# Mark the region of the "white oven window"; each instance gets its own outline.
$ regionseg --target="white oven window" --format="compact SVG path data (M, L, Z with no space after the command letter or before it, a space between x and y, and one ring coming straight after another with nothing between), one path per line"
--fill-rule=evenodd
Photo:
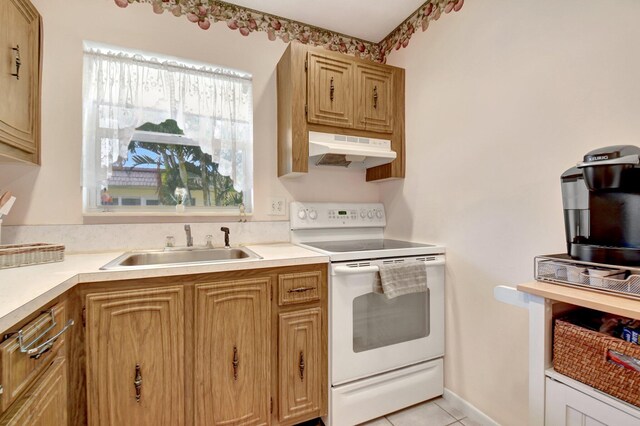
M393 299L387 299L384 295L376 293L369 293L356 297L353 301L353 351L357 353L426 337L430 334L429 313L429 291L422 293L404 295Z

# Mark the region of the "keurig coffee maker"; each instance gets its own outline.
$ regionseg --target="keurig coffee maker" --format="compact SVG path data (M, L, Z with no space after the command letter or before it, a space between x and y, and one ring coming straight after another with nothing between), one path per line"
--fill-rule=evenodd
M561 177L565 227L568 254L575 259L591 262L619 265L640 265L640 148L635 146L621 145L596 149L586 154L582 162L565 172Z

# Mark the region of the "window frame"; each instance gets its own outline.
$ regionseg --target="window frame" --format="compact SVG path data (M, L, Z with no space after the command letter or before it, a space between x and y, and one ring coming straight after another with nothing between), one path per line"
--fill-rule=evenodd
M88 194L89 189L84 185L84 168L82 190L83 195L82 208L82 216L89 217L180 217L199 216L207 217L252 216L254 211L254 200L253 157L254 153L253 134L253 83L252 76L248 73L220 66L188 60L158 53L143 52L90 42L84 42L83 60L90 49L99 49L112 53L123 53L129 55L141 55L146 58L163 61L173 67L176 63L185 67L195 67L222 70L222 72L235 73L250 81L249 107L250 113L248 120L232 120L232 124L241 123L250 126L251 143L248 145L251 149L248 155L245 149L243 160L249 162L251 169L249 187L250 193L241 190L243 202L239 205L221 206L192 206L186 205L184 210L179 209L172 205L146 205L146 199L153 199L147 195L139 195L140 205L122 206L123 199L138 197L120 193L113 198L118 198L118 205L101 205L99 191L92 195ZM167 143L174 138L178 142L190 142L184 146L201 146L188 136L159 133L165 137L163 142L147 141L153 143ZM188 111L184 111L183 116L203 117ZM84 159L85 140L83 120L83 141L82 146ZM94 163L94 168L98 169L100 165L99 160ZM83 90L83 107L86 101ZM222 121L227 119L223 117L217 118ZM135 131L139 133L149 133L151 132ZM171 112L167 111L168 117ZM235 151L237 156L239 151Z

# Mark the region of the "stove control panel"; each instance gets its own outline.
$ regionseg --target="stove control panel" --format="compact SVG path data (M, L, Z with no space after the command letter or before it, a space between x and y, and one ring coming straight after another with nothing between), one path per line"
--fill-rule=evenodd
M290 219L291 229L347 228L374 227L384 227L386 224L386 218L383 204L379 203L318 203L292 202L290 208L291 217Z

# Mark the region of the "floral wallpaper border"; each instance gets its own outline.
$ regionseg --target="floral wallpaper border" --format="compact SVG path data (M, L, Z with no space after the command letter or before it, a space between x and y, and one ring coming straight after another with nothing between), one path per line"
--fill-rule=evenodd
M155 13L160 14L167 12L177 17L184 16L191 22L206 30L210 28L212 22L224 21L230 29L239 31L244 37L253 32L266 32L270 40L280 39L286 43L294 40L315 46L321 46L329 50L348 54L384 63L388 54L394 49L407 46L417 28L427 29L430 21L439 19L442 14L461 10L465 0L428 0L385 38L379 43L368 41L263 12L216 0L114 0L117 6L124 8L133 3L146 3L151 4Z

